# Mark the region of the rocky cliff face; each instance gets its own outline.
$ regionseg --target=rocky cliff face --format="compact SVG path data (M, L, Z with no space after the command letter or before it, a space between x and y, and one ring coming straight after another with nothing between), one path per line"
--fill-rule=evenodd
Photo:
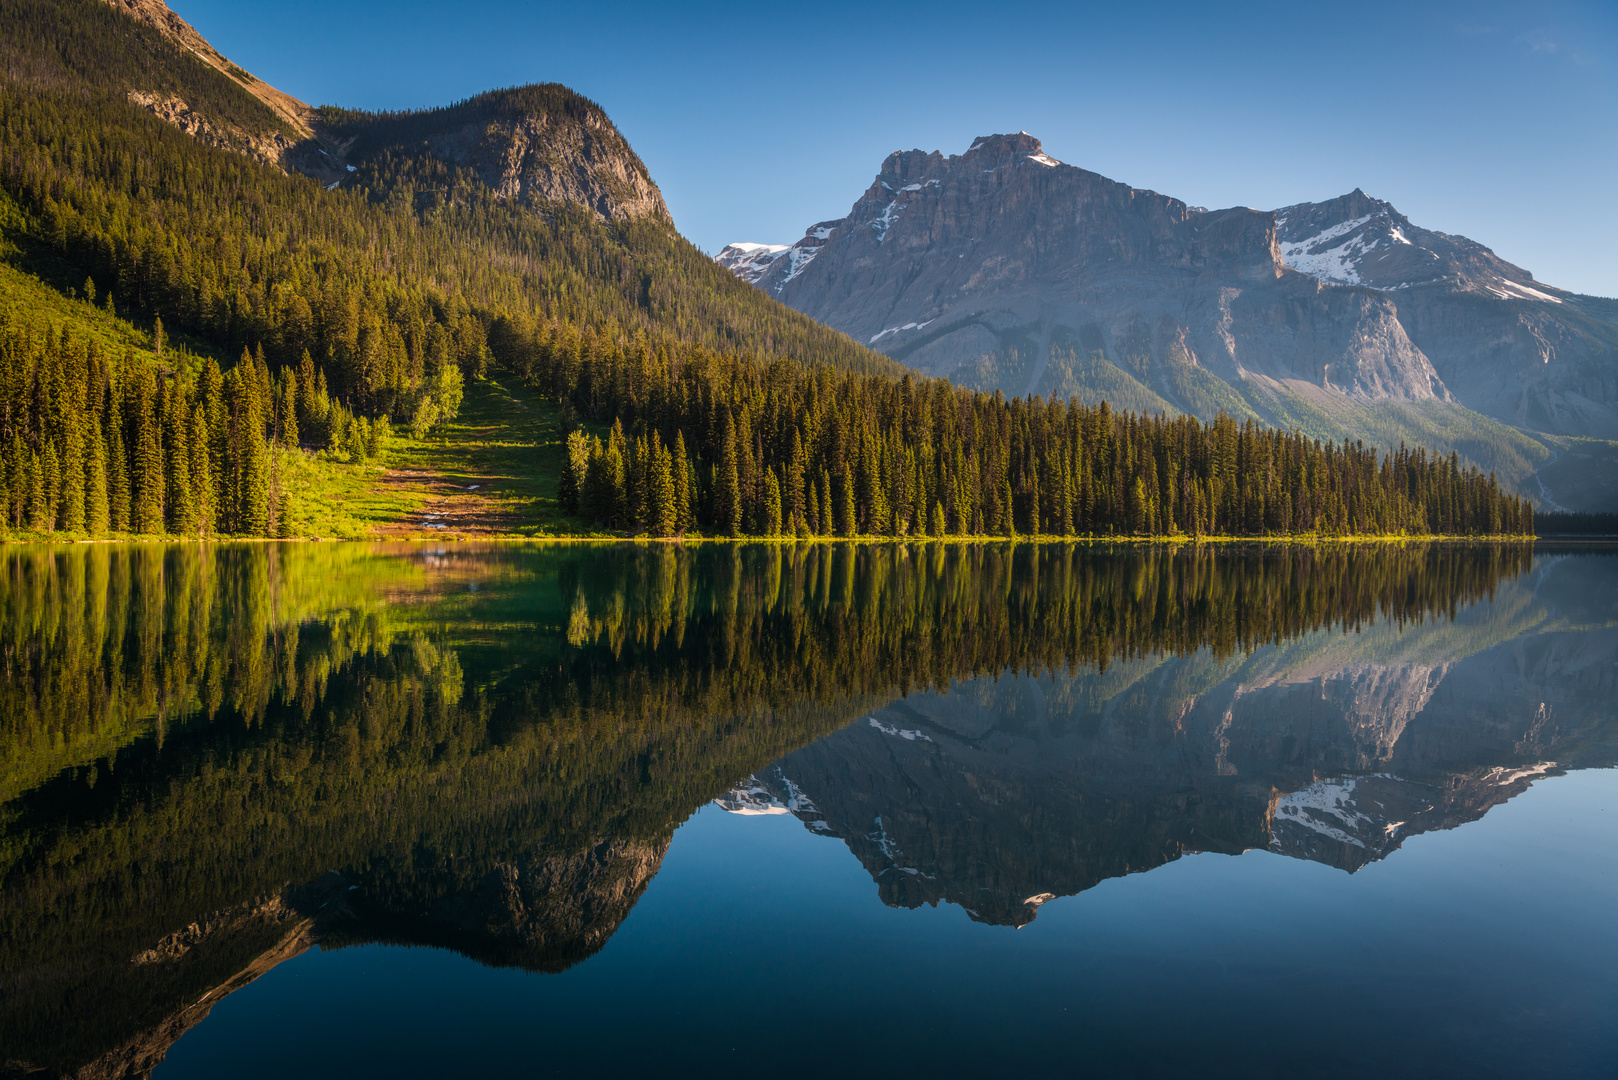
M443 162L472 170L498 197L533 205L564 201L585 207L603 220L628 220L650 216L666 222L672 220L661 194L645 166L600 107L561 86L551 85L489 92L459 106L379 122L346 143L351 159L386 151L407 151L418 143Z
M1368 421L1368 409L1425 409L1433 428L1489 426L1484 418L1540 432L1618 438L1618 320L1604 303L1545 286L1474 241L1417 228L1391 206L1357 191L1333 201L1268 212L1237 208L1211 212L1056 161L1027 133L982 137L959 156L910 151L892 154L845 218L814 224L797 243L764 259L734 244L725 263L773 296L924 372L1014 394L1070 395L1148 410L1176 409L1207 417L1221 410L1290 426L1306 415L1317 433L1389 442L1393 434Z
M446 109L381 116L343 113L335 126L318 110L251 75L217 51L201 34L160 0L103 0L111 7L155 30L266 106L281 124L250 130L226 123L182 99L149 87L130 87L129 100L209 145L237 151L335 187L354 181L357 167L373 154L425 148L434 158L471 171L499 197L531 205L557 201L578 204L604 220L626 220L648 216L670 221L668 210L648 171L600 107L560 86L537 86L490 92Z
M1148 394L1175 394L1167 370L1190 366L1230 380L1301 384L1365 398L1444 399L1449 393L1403 332L1391 301L1371 293L1328 293L1316 280L1289 271L1281 255L1274 215L1242 208L1200 213L1177 199L1129 187L1044 155L1038 139L1022 134L981 137L961 156L911 151L889 155L876 180L842 221L819 223L757 276L755 283L792 305L924 371L950 376L998 351L1020 349L1034 360L1008 392L1059 392L1061 380L1049 362L1053 354L1124 366Z
M1330 284L1371 288L1392 297L1409 340L1429 359L1456 399L1475 411L1519 427L1550 433L1618 438L1618 325L1608 304L1539 283L1528 271L1508 263L1474 240L1419 228L1389 204L1356 191L1328 202L1296 204L1276 211L1282 255L1288 265Z

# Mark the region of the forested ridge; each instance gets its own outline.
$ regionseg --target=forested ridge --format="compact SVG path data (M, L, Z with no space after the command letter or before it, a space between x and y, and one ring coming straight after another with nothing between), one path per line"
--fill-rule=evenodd
M576 118L600 108L558 86L494 92L442 110L387 115L328 109L322 115L366 151L338 191L196 140L86 80L102 64L113 88L157 76L247 130L275 118L229 79L108 7L68 0L5 0L6 79L0 83L0 223L9 260L124 317L183 336L220 360L178 364L162 350L106 356L67 327L0 310L4 400L0 402L0 526L46 534L288 535L273 447L327 449L360 461L382 448L391 425L423 432L454 410L459 380L503 365L590 421L570 439L559 504L597 526L662 535L1166 535L1529 534L1529 505L1460 461L1402 449L1393 455L1245 426L983 395L918 377L736 280L658 219L606 222L572 204L520 205L431 154L416 137L448 122L537 108Z

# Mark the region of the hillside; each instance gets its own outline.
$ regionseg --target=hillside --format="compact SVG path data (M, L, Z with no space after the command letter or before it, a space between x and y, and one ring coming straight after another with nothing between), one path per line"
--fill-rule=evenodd
M6 264L30 280L124 322L148 347L104 348L75 324L8 314L0 432L0 516L9 530L31 534L356 535L369 529L478 532L823 535L1334 535L1393 532L1524 533L1528 510L1490 477L1437 448L1379 455L1353 445L1230 423L1189 424L1132 415L1156 403L1117 395L1125 410L1010 401L908 376L905 367L742 282L678 235L649 172L597 105L556 84L493 91L438 110L377 114L327 107L310 111L231 64L156 0L0 0L6 79L0 83L0 235ZM1263 262L1238 220L1223 242Z
M1053 159L1032 135L980 137L962 154L896 151L843 219L814 223L794 245L735 244L717 260L762 290L914 368L967 386L1212 418L1222 411L1330 439L1361 439L1391 449L1403 442L1461 454L1540 498L1535 470L1558 457L1567 438L1618 439L1618 327L1608 305L1547 286L1473 241L1419 228L1387 204L1357 191L1341 199L1266 212L1243 208L1208 211ZM1576 477L1563 470L1551 501L1581 504L1607 497L1593 473Z

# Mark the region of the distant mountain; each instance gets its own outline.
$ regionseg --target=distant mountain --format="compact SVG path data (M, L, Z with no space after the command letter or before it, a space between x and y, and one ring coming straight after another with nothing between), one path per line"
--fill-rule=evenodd
M790 249L790 245L772 245L749 243L735 243L727 246L715 256L715 261L749 283L754 283L765 274L776 259Z
M1355 437L1389 446L1403 438L1462 453L1521 485L1560 450L1550 435L1618 439L1618 311L1612 303L1551 288L1473 241L1417 228L1388 204L1362 194L1270 212L1242 208L1208 211L1056 161L1031 134L980 137L964 154L894 152L845 218L814 224L791 246L731 245L721 263L769 294L916 369L976 387L1210 416L1222 410L1330 438Z

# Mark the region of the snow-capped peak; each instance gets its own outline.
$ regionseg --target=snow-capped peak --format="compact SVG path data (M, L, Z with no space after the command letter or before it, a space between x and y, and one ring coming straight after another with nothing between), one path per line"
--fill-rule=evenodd
M776 260L789 250L790 245L775 245L750 242L738 242L727 245L714 259L719 264L750 283L754 282L765 273Z

